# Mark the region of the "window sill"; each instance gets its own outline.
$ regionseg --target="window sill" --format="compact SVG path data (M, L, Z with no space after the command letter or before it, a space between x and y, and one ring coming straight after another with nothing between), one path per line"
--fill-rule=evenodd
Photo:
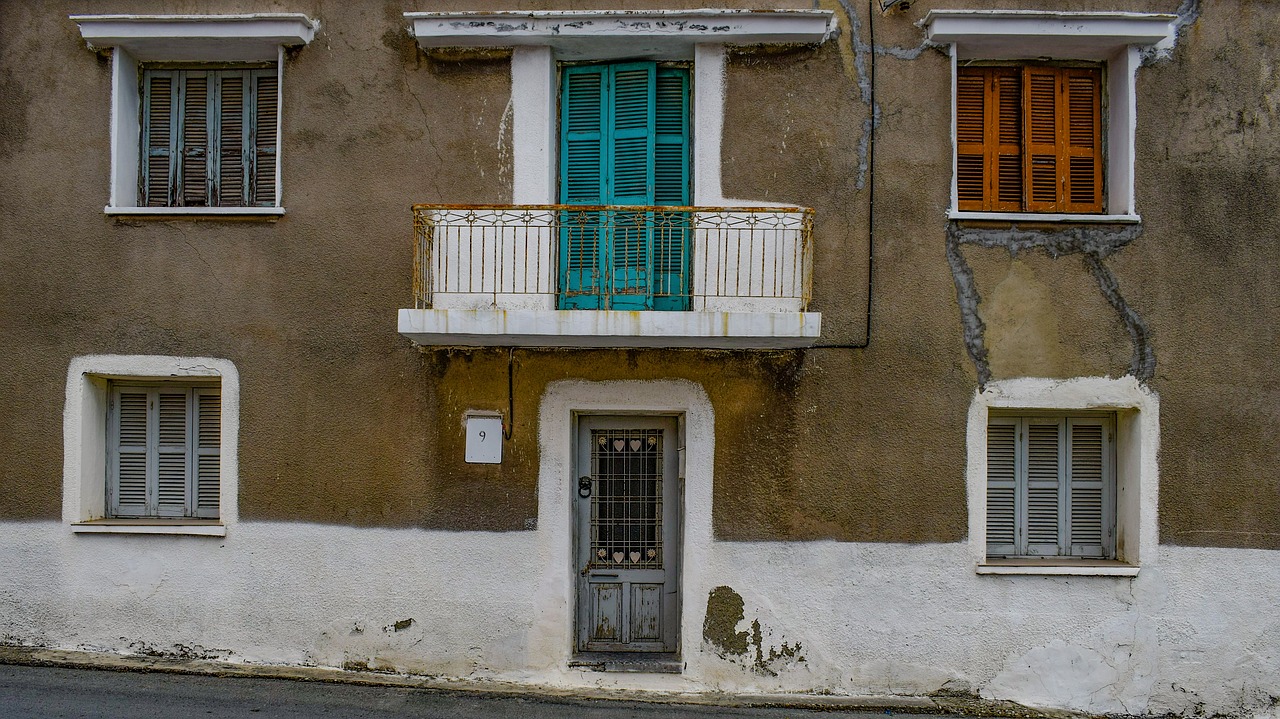
M260 219L274 221L285 214L285 208L280 207L121 207L105 206L104 213L109 216L135 217L141 219L209 219L213 218L228 219L237 218Z
M981 212L950 210L947 219L956 220L976 220L1020 222L1063 223L1116 223L1135 224L1141 222L1141 216L1136 214L1086 214L1040 213Z
M71 528L74 533L158 534L171 535L211 536L226 537L226 526L217 520L184 520L178 519L170 520L128 519L103 519L84 522L71 523Z
M1109 576L1133 577L1138 575L1140 567L1115 560L1071 560L1059 558L1015 558L1011 559L990 559L976 565L976 574L992 575Z

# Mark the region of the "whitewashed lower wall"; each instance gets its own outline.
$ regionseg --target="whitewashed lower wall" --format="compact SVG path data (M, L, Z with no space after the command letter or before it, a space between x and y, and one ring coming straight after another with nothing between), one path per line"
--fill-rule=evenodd
M945 688L1030 704L1091 712L1267 715L1280 691L1280 556L1273 552L1163 547L1159 567L1144 568L1138 578L976 576L964 545L880 545L833 543L712 543L699 587L731 586L746 602L742 632L759 620L764 667L755 666L754 646L745 657L721 658L697 636L683 638L688 667L683 676L640 676L571 671L565 667L568 646L545 648L547 637L563 636L568 613L559 587L543 587L548 573L538 532L501 534L362 529L287 523L240 523L227 538L73 534L58 522L0 524L0 641L71 649L173 653L243 662L380 668L461 677L491 677L556 686L625 686L682 691L812 691L860 695L925 694ZM706 590L686 595L684 627L701 628L706 606ZM785 644L804 659L767 658Z

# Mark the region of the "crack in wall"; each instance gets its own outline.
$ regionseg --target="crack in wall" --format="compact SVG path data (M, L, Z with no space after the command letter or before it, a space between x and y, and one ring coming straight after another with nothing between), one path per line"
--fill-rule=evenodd
M1140 381L1149 381L1154 375L1156 361L1148 327L1134 308L1125 300L1114 275L1104 264L1105 259L1137 239L1143 233L1140 225L1114 226L1079 226L1047 231L1021 229L1016 224L1006 228L985 228L963 227L952 221L947 228L945 253L953 275L960 312L963 338L967 352L974 364L980 388L985 388L992 378L985 341L985 325L977 311L982 300L973 273L960 248L967 245L990 249L1006 249L1013 259L1021 252L1040 250L1055 259L1070 255L1081 255L1084 266L1093 275L1101 293L1116 311L1134 346L1128 372Z

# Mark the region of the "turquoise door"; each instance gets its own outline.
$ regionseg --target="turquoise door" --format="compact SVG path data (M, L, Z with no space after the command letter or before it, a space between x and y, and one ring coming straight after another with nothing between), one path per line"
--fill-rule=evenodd
M560 203L576 205L687 206L689 201L689 166L688 73L685 67L660 67L651 61L565 67L562 73ZM689 221L686 212L586 210L564 212L561 218L559 307L563 309L688 310Z

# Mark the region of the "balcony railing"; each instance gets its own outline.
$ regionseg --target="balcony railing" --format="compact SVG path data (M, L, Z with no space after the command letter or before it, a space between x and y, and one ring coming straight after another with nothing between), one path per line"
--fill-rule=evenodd
M804 208L521 205L417 205L413 207L415 228L414 296L417 309L585 309L768 312L804 312L811 292L813 210Z

